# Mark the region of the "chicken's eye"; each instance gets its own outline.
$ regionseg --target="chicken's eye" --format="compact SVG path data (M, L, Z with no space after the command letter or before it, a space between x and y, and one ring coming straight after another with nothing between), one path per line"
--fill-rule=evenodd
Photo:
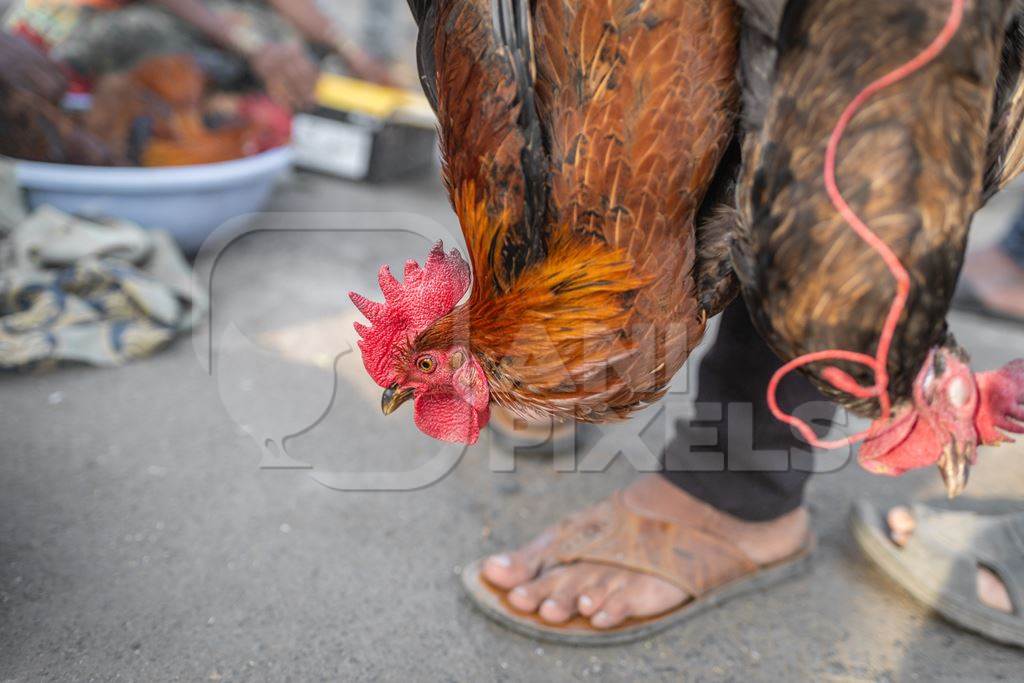
M417 366L420 371L424 373L431 373L435 368L436 362L432 356L421 356L417 361Z

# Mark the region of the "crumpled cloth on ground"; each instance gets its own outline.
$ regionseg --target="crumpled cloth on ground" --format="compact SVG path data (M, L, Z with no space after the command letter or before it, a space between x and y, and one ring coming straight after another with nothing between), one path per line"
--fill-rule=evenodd
M175 336L192 328L207 308L206 296L193 290L190 269L170 235L161 231L147 231L123 220L100 223L72 216L50 207L39 208L12 229L0 245L0 369L34 369L66 361L113 367L129 360L147 356L168 344Z

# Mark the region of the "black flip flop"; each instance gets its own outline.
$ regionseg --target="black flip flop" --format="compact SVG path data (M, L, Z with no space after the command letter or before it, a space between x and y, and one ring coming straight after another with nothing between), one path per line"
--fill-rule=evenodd
M858 501L850 514L850 525L855 539L868 558L918 600L954 624L1001 643L1024 647L1024 512L1005 515L982 515L971 512L942 510L921 504L912 506L917 527L905 546L898 546L891 540L885 514L870 502ZM976 581L979 566L985 567L997 575L1007 588L1015 611L1007 613L988 607L978 599Z

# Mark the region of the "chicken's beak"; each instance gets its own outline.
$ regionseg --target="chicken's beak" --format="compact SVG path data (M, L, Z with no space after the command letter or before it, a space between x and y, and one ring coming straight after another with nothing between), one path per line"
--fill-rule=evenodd
M968 482L971 462L973 458L975 447L970 444L959 444L956 439L952 439L946 446L937 464L941 475L945 483L949 500L959 496L964 490Z
M390 415L413 396L413 389L407 388L399 390L397 383L388 388L383 392L381 404L383 415Z

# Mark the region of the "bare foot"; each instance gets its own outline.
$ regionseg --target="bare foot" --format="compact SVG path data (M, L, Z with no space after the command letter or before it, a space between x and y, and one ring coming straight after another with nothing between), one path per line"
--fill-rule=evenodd
M660 578L602 564L582 562L558 566L539 573L540 556L558 535L552 527L519 550L489 557L484 563L483 574L490 583L509 591L508 599L512 606L525 613L537 613L546 623L562 624L578 614L589 619L593 628L604 629L615 627L630 617L642 617L660 614L685 602L690 596L674 585ZM711 523L754 562L762 566L783 559L797 552L805 543L809 526L809 517L805 509L801 508L771 522L759 523L744 522L716 510L679 489L660 476L654 475L641 478L624 491L626 505L644 516L685 523Z
M979 601L991 608L1007 613L1012 613L1013 605L1006 587L996 574L984 567L979 566L976 582L976 588ZM896 506L889 511L887 518L891 538L898 546L903 546L911 539L916 528L916 522L910 509L902 506Z
M1000 313L1024 318L1024 270L1007 254L997 247L968 255L964 265L963 276L964 280L987 307Z

